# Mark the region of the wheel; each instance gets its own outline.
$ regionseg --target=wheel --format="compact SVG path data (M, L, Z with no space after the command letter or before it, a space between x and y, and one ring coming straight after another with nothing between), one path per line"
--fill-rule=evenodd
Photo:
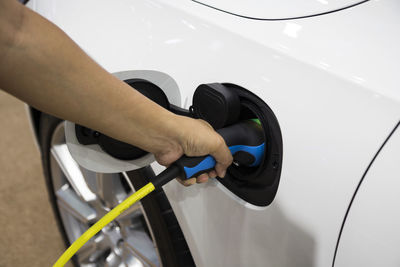
M65 141L63 121L46 114L42 114L40 121L39 140L42 156L43 167L49 195L58 225L67 246L79 237L82 233L135 190L147 183L148 178L154 175L150 167L145 168L127 173L114 173L110 174L96 173L80 167L73 159L67 148ZM191 255L181 230L167 198L162 189L152 193L140 202L135 204L103 229L78 251L72 260L75 265L88 267L97 266L195 266Z

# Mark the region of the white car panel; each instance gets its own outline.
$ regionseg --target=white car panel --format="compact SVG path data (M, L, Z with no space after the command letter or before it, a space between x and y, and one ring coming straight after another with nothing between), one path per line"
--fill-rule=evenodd
M301 17L324 13L348 7L365 1L357 0L300 0L295 1L291 0L282 0L278 1L272 0L265 0L261 1L257 0L249 0L245 1L239 0L198 0L197 2L228 12L238 15L258 19L280 19Z
M328 15L292 21L276 21L272 22L248 20L220 12L190 1L66 1L36 0L33 6L43 15L53 21L64 30L99 63L110 72L153 69L166 73L176 81L181 91L182 106L187 108L196 87L201 83L216 82L232 82L247 88L264 100L274 111L280 123L284 142L284 157L280 187L275 202L265 210L259 211L249 209L232 199L213 183L185 188L172 181L165 189L198 266L327 266L331 264L338 234L344 214L358 182L373 156L400 117L400 96L397 71L400 67L400 59L398 27L400 19L397 14L400 7L397 0L373 1Z
M360 266L377 266L394 267L399 266L400 262L399 243L400 245L400 232L398 229L400 225L400 166L399 162L400 156L400 132L398 129L387 142L372 165L362 183L349 212L339 245L336 260L335 267Z
M181 21L193 35L208 27L213 31L216 27L255 44L259 44L273 51L278 55L285 55L293 59L312 66L337 77L359 85L366 90L371 90L377 94L386 96L400 102L400 92L398 85L397 71L400 67L400 53L398 46L400 39L398 32L399 23L398 10L400 10L400 1L394 0L372 0L352 8L326 15L302 19L282 21L262 21L248 20L205 7L191 4L190 1L177 1L159 0L193 17L198 17L204 22L193 30L187 20ZM207 51L213 51L214 55L226 48L236 45L238 54L244 50L252 49L240 43L232 44L229 39L217 45L215 38L208 40ZM281 69L282 75L288 75L288 73ZM231 68L237 67L234 64ZM190 35L186 35L188 39Z

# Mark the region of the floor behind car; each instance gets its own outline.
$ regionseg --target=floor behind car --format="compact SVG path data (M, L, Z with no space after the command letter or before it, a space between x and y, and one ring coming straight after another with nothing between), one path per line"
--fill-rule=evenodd
M34 142L34 138L30 127L26 110L22 102L0 90L0 240L0 267L17 266L51 266L64 250L64 245L55 221L48 198L42 170L39 151Z

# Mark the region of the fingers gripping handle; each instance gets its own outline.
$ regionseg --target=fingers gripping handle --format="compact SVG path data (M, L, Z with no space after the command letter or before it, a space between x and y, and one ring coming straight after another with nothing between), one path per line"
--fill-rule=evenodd
M214 158L210 156L198 157L188 157L184 156L174 163L181 168L181 173L185 176L181 179L186 179L199 176L203 173L207 173L215 168L216 162ZM233 146L229 147L230 150L234 158L234 162L240 165L245 165L249 167L253 167L258 166L261 162L264 153L265 145L263 142L260 146L245 146L241 145Z
M257 166L261 163L265 147L263 131L260 125L252 121L244 121L228 127L220 129L218 132L223 137L233 156L235 164L244 165L249 167L253 167ZM215 168L216 162L212 156L208 155L209 156L195 157L191 157L183 156L173 164L180 168L182 179L186 179L199 176L200 174L209 172Z
M216 163L215 159L212 156L208 155L210 156L198 157L188 157L184 156L180 158L177 162L173 163L180 167L180 169L183 177L180 178L184 179L188 179L190 178L199 176L200 174L208 172L214 169Z

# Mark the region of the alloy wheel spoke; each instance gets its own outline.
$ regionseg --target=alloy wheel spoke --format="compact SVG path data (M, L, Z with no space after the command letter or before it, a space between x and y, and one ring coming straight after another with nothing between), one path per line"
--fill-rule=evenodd
M65 142L64 124L60 123L55 130L51 140L50 167L53 189L57 199L57 203L69 242L73 242L101 216L124 200L130 193L135 191L130 179L126 173L100 174L80 167L71 155ZM152 234L151 229L146 228L148 224L144 210L140 202L132 206L117 218L116 222L109 224L86 243L77 253L77 259L80 265L88 267L103 266L115 267L130 266L161 266L156 246L148 235L148 231Z
M83 223L88 224L94 222L97 216L96 211L92 208L86 203L81 200L74 192L74 191L70 189L67 184L60 189L56 193L57 199L59 206L71 214L76 218Z
M157 265L150 265L145 262L142 261L134 252L124 245L122 257L123 262L128 266L137 266L144 267L159 266Z
M92 201L96 199L96 195L91 191L87 185L84 177L78 165L72 157L70 153L66 144L58 144L51 147L51 154L57 162L63 173L70 184L77 194L86 202Z
M116 219L116 220L120 227L122 235L123 237L129 236L130 231L133 229L140 229L144 231L143 224L144 221L141 204L137 203L131 207L119 216Z
M139 258L142 262L146 264L146 266L150 266L154 267L158 266L158 256L154 248L154 245L152 241L144 231L138 231L134 230L130 231L130 235L125 239L124 246L124 250L130 251L134 255Z
M97 261L101 256L103 259L108 255L104 255L106 252L107 254L110 249L110 245L107 241L107 238L103 235L105 234L100 233L87 242L81 249L79 249L77 253L78 257L78 261L81 263L92 263Z
M122 262L122 260L120 256L115 253L111 251L110 253L105 260L105 267L120 267ZM125 264L121 266L126 266Z
M117 217L117 220L122 220L131 219L133 217L137 216L137 211L141 211L142 207L141 203L139 202L138 202L131 206L121 214Z
M81 263L89 263L90 261L91 256L95 253L97 249L96 242L92 240L90 240L83 246L79 249L77 253L78 261Z
M110 209L114 207L120 203L126 196L125 190L123 188L121 181L120 175L116 173L96 173L96 180L97 194L99 198L103 201L103 205Z

